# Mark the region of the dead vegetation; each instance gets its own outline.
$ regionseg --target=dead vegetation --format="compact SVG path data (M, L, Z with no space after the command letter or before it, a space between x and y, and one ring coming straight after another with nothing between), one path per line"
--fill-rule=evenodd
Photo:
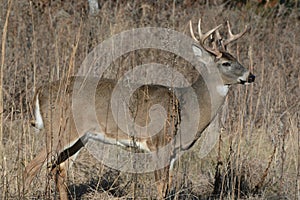
M32 129L29 124L31 112L31 98L37 86L64 77L68 73L75 74L86 56L95 46L113 35L129 29L148 26L169 28L188 34L188 20L197 21L200 16L204 19L204 30L230 19L236 32L249 23L251 29L250 33L231 47L231 51L244 65L249 67L257 77L256 82L248 87L233 86L218 119L221 125L219 142L211 152L204 158L199 157L200 141L196 145L176 162L174 189L170 193L170 198L191 199L223 198L228 199L242 198L253 199L296 199L300 197L300 140L299 136L300 120L300 76L299 72L300 60L300 26L299 1L293 1L270 8L262 7L254 1L228 4L221 1L173 1L167 3L163 1L99 1L100 11L95 15L89 15L86 1L40 0L30 1L22 0L18 1L0 1L1 51L1 81L3 103L0 165L0 199L54 199L55 189L48 173L44 168L40 173L40 178L33 181L30 191L26 195L22 189L22 172L25 166L35 155L43 144L43 137ZM70 173L69 188L71 197L75 199L125 199L129 198L144 199L151 199L156 197L154 178L152 174L143 175L122 173L104 166L85 151L79 155ZM127 68L151 61L173 64L184 62L172 55L150 50L130 53L115 61L113 66L104 75L113 79L121 76ZM192 74L189 67L185 65L179 70L188 75Z

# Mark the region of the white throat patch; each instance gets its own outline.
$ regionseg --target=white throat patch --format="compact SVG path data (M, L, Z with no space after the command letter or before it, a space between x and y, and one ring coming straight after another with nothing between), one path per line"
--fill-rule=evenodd
M216 88L218 93L222 96L226 96L228 92L229 87L226 85L218 85Z

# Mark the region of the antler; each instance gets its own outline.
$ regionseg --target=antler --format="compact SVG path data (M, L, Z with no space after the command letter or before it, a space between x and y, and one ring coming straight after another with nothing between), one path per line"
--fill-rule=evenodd
M213 44L213 48L207 47L204 44L205 40L213 33L219 29L222 25L223 24L221 24L216 27L205 33L202 33L201 26L201 17L198 22L198 32L200 41L195 37L193 29L191 19L190 22L190 30L192 38L197 42L201 44L200 45L208 51L217 56L218 57L220 57L222 55L220 51L218 49L214 43Z
M244 30L240 33L234 35L233 33L232 35L231 27L229 21L227 21L227 25L228 29L229 38L224 41L223 44L226 48L226 44L227 45L232 42L243 36L249 29L247 25L246 25Z
M231 28L229 21L227 21L228 34L229 36L228 38L224 40L221 36L218 30L222 25L223 24L221 24L209 31L205 33L202 33L201 26L201 19L199 19L198 26L198 32L200 40L200 41L195 37L194 32L192 27L192 23L191 20L189 24L190 26L190 30L192 38L208 51L213 54L218 58L222 57L222 52L226 52L226 46L230 43L236 40L244 35L249 29L247 25L246 25L244 30L241 33L235 34L232 33ZM205 40L211 35L213 34L214 32L214 38L212 42L212 48L204 45Z

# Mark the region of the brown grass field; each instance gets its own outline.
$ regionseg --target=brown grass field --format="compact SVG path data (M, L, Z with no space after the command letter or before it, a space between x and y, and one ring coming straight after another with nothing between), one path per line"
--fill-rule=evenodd
M0 133L0 199L57 199L54 183L45 167L34 180L28 192L23 191L23 182L22 175L24 168L44 144L43 135L36 133L30 124L32 106L31 102L35 89L41 85L65 76L69 73L75 74L86 56L92 49L106 39L125 30L146 26L170 28L189 35L188 24L189 20L196 22L201 16L205 30L230 19L234 32L241 31L246 23L251 27L250 32L231 47L230 51L245 67L249 67L256 76L255 83L247 86L233 86L219 115L214 124L220 124L209 131L220 131L219 141L208 155L202 158L199 154L201 140L175 163L174 189L170 192L169 199L300 199L300 44L300 4L299 0L277 1L269 6L254 0L236 1L209 0L196 2L192 0L156 1L149 0L133 1L109 1L99 0L100 9L98 14L88 15L87 0L72 1L68 0L21 0L17 1L0 0L1 57L0 96L1 126ZM68 183L71 199L155 199L157 193L153 174L130 174L110 169L91 156L87 150L82 150L70 171ZM173 55L148 51L130 53L118 59L105 75L111 78L118 78L126 68L152 60L173 64L175 59ZM188 74L188 67L180 69Z

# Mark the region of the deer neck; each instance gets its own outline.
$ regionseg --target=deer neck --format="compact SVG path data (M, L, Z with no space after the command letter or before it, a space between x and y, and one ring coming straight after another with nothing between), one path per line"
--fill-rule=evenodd
M228 86L220 85L216 85L213 87L208 87L208 85L205 81L202 76L199 76L197 80L193 83L191 87L194 92L194 96L190 95L187 95L186 88L179 89L179 91L182 95L181 96L181 102L192 102L191 98L196 98L196 107L190 108L191 105L184 103L180 105L181 115L181 124L188 124L191 120L195 120L195 124L197 120L198 127L195 129L191 126L190 130L186 131L188 133L189 131L195 133L194 137L195 139L185 145L180 149L189 149L201 135L203 131L214 119L221 107L225 100L228 90ZM187 112L188 109L195 111L193 112Z

